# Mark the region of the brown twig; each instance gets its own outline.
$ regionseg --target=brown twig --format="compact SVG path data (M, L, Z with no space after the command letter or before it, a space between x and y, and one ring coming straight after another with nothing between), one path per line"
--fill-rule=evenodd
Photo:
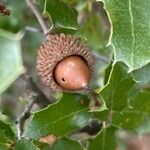
M87 93L89 93L90 96L92 100L91 103L92 101L91 105L92 103L91 107L90 105L91 109L95 108L94 109L98 107L102 106L103 103L101 99L100 100L100 95L97 93L92 89L88 86L86 86L85 89ZM94 105L93 103L94 101Z
M44 35L46 35L49 31L49 27L48 27L46 22L41 14L37 8L34 2L32 1L34 0L26 0L26 2L28 6L31 10L37 19L43 31Z

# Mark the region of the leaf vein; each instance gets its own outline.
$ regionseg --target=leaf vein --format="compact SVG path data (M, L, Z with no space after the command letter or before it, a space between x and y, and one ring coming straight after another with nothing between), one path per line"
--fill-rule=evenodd
M131 27L131 31L132 39L131 54L131 62L133 66L134 64L134 53L135 39L134 29L134 25L133 21L134 23L133 16L132 8L132 4L131 0L128 0L129 4L129 9L130 19L131 25L130 23Z

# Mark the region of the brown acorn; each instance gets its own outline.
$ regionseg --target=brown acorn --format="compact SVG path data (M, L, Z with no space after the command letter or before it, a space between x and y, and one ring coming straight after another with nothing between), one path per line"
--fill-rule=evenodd
M43 83L48 86L54 91L70 91L70 92L82 90L88 86L93 69L94 65L94 61L92 53L90 49L84 44L83 44L79 38L76 38L71 35L59 34L55 34L53 35L48 35L47 40L40 48L38 51L37 62L37 69Z

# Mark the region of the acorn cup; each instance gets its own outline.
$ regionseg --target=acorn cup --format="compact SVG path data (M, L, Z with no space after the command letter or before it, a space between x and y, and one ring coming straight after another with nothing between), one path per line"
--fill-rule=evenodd
M76 38L71 35L59 34L51 34L47 36L47 41L42 45L38 51L37 62L37 70L39 75L40 75L42 82L46 85L52 90L57 92L61 91L70 92L74 92L85 91L89 93L94 98L96 94L94 91L89 88L89 84L94 68L94 59L91 49L84 44L83 44L79 38ZM95 103L96 105L99 103L96 97Z

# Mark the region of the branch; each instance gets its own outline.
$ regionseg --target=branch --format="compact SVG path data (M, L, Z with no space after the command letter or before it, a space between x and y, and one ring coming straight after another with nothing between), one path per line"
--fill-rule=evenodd
M22 137L22 135L24 131L24 126L26 121L30 116L30 112L34 104L37 103L38 105L39 101L38 100L42 97L44 100L45 98L45 104L43 104L44 107L44 105L46 106L51 103L51 102L47 100L47 98L40 90L33 81L31 77L30 78L27 74L25 75L24 76L24 80L26 83L26 91L29 92L28 98L29 102L25 109L20 117L19 116L16 122L17 126L17 137L19 141Z
M31 10L37 19L43 31L44 35L46 35L48 33L49 29L47 26L46 22L41 14L34 3L33 0L26 0L26 2L28 6Z
M36 100L36 94L35 94L29 103L26 107L20 118L18 118L16 122L17 126L17 136L18 140L20 140L22 136L24 129L24 125L26 121L30 116L30 112Z
M97 93L92 89L88 86L85 86L84 89L87 93L87 95L88 93L91 98L91 101L89 106L91 111L95 110L100 107L102 106L103 102L101 97L102 96Z
M34 27L28 26L26 26L24 30L27 31L32 32L36 32L34 33L39 32L37 33L42 32L42 30Z

